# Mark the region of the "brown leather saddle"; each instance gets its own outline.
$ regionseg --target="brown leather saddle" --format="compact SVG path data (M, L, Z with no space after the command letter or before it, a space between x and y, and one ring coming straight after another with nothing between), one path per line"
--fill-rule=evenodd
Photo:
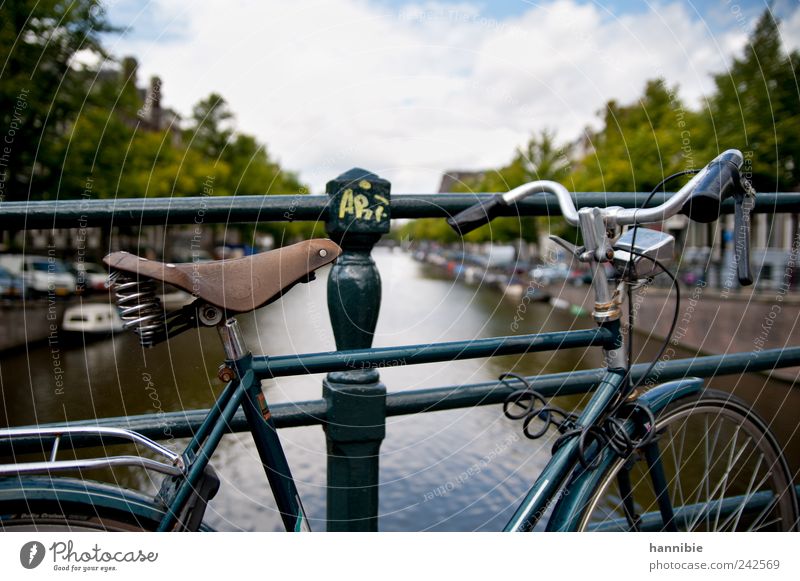
M231 314L248 312L274 301L296 284L312 279L315 270L334 261L343 252L337 244L327 239L313 239L289 246L243 258L205 262L181 263L166 263L150 260L122 251L109 254L103 260L113 270L124 271L140 277L145 277L173 285L212 305L216 306Z

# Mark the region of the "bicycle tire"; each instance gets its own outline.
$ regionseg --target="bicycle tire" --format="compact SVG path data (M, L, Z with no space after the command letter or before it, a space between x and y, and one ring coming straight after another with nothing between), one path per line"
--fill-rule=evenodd
M679 530L691 531L765 530L793 531L798 529L798 503L793 478L779 444L767 425L745 402L725 392L706 390L698 394L677 400L666 406L656 417L657 442L675 517L672 524ZM596 485L586 489L586 499L573 499L573 506L581 507L575 529L583 531L612 530L668 530L659 510L651 474L641 452L628 459L616 458L597 469L602 473L595 476ZM629 477L629 495L620 493L625 470Z
M157 530L158 523L121 510L116 510L85 503L36 499L31 501L19 499L0 504L0 532L22 532L26 531L47 532L147 532Z

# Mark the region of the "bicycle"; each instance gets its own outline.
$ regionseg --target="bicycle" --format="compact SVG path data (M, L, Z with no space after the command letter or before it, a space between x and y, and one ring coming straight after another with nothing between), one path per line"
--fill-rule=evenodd
M634 287L664 271L673 281L679 301L677 281L663 263L673 254L673 237L640 225L663 221L681 211L696 221L709 222L718 218L724 199L735 200L736 258L740 283L752 283L749 265L749 198L753 190L738 173L743 161L740 151L728 150L712 161L663 204L650 208L577 208L565 187L550 181L534 181L474 206L447 220L461 235L492 220L505 207L537 192L554 194L566 221L580 229L584 245L579 247L553 236L553 240L591 268L596 331L567 331L555 337L528 335L526 351L582 346L602 346L607 367L580 415L551 405L523 378L508 373L500 378L511 391L502 409L508 418L521 420L526 437L539 438L553 425L560 433L549 461L507 525L506 531L529 531L549 512L547 530L797 530L798 502L789 467L774 436L748 405L725 393L704 390L702 379L686 378L642 389L660 354L635 382L630 373L631 343L621 331L622 305ZM217 329L227 357L218 374L227 384L185 449L179 454L131 430L101 427L15 428L0 430L0 441L19 445L32 440L49 449L47 460L0 465L0 527L4 530L206 530L202 515L221 484L209 462L235 412L242 407L286 531L304 531L310 528L260 382L271 374L267 358L253 356L246 346L234 315L246 313L278 299L294 285L312 280L317 269L334 261L342 251L334 241L318 239L241 259L197 264L165 264L118 251L107 256L111 284L125 327L135 332L143 346L151 347L199 325ZM156 497L79 478L50 477L54 472L131 465L166 476ZM91 437L101 444L127 442L140 445L161 460L137 455L58 460L60 447ZM395 356L392 348L317 354L315 371L335 371L371 367ZM155 293L162 283L191 292L195 302L166 314ZM604 268L610 262L618 273L610 285Z

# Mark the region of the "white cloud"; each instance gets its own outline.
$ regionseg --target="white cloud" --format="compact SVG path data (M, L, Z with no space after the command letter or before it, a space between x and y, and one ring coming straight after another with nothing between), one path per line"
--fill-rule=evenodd
M143 76L161 75L166 103L187 114L192 104L212 91L222 92L237 114L238 126L263 140L286 168L295 170L319 192L329 178L353 166L364 167L392 180L394 192L434 191L443 170L492 167L504 163L535 128L555 127L563 139L574 139L609 98L626 102L640 96L645 80L659 75L681 86L681 94L694 104L712 88L709 72L722 70L733 51L740 51L747 33L736 27L717 36L684 3L656 4L647 12L615 17L595 5L562 0L530 8L520 16L500 21L484 18L475 6L428 3L393 12L361 0L306 0L257 2L229 0L223 6L211 0L196 0L188 5L159 0L144 11L156 10L164 27L162 41L157 30L120 39L112 49L116 53L137 55ZM800 34L799 9L783 29L788 43L795 47Z
M781 36L784 46L791 50L800 49L800 9L793 12L782 24L781 29Z

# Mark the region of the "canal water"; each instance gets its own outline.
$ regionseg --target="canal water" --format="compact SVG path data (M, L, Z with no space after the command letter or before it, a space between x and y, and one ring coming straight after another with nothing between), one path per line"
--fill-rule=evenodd
M447 530L501 530L547 460L556 433L535 441L524 439L519 424L505 419L498 405L389 418L381 456L380 529L392 531ZM189 332L152 350L143 350L130 332L85 345L60 341L56 346L40 345L0 356L0 425L17 425L207 408L222 388L215 374L223 353L214 331ZM592 320L538 303L523 307L492 289L468 286L445 278L401 251L379 248L373 252L383 280L383 299L375 346L438 342L523 333L591 327ZM212 461L222 480L221 490L208 509L206 521L220 530L281 530L281 524L249 433L226 436ZM335 345L327 314L325 272L315 282L293 288L282 300L240 319L253 353L272 355L332 350ZM381 377L390 392L496 379L504 370L531 375L598 367L602 361L598 350L576 350L381 369ZM754 403L779 434L796 471L800 454L796 430L800 398L791 384L756 375L715 379L712 386L734 392ZM325 440L321 426L284 429L280 434L313 529L324 530L326 463ZM321 396L321 374L265 382L266 399L273 403L315 399ZM157 485L139 470L103 474L125 486L153 491ZM654 356L660 344L638 337L643 359ZM557 402L566 407L581 404L580 396ZM176 440L166 444L178 450L184 442Z

